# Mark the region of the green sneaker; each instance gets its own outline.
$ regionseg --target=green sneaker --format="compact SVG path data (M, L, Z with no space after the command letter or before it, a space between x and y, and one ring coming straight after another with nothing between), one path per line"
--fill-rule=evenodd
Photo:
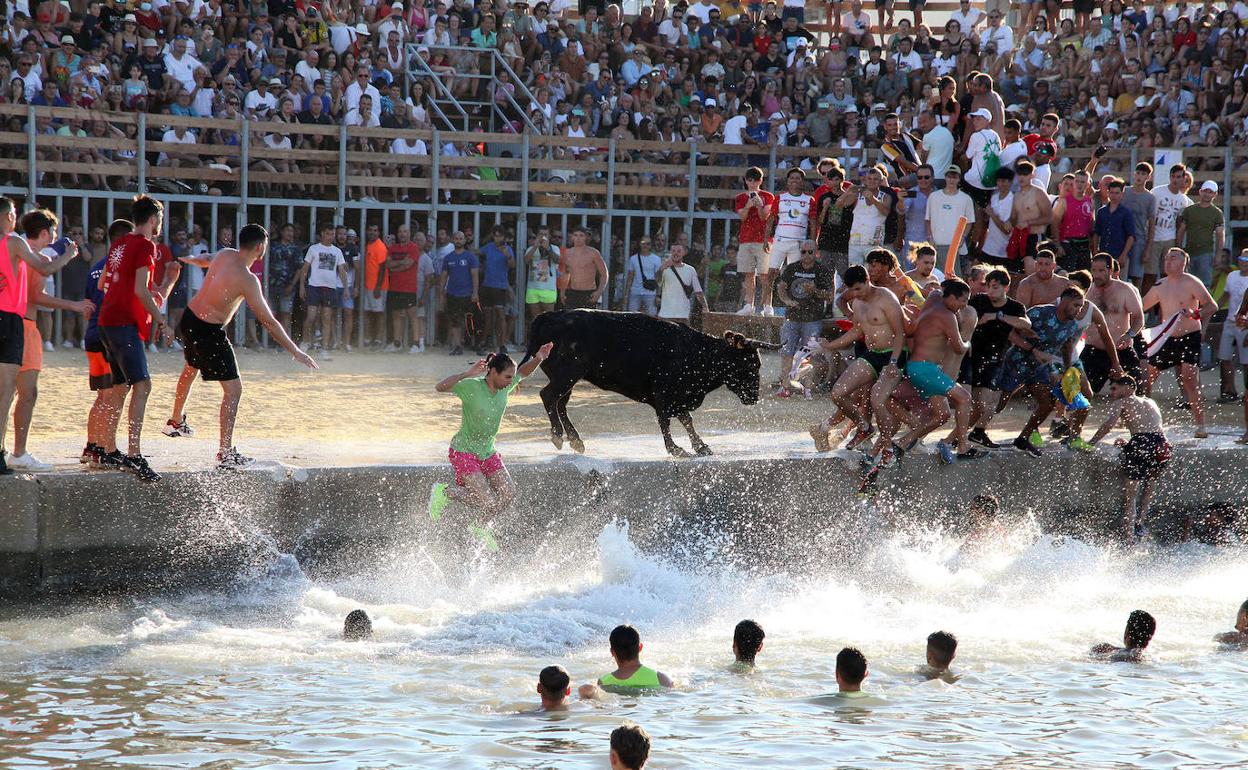
M1038 449L1043 449L1045 443L1043 438L1039 431L1033 431L1028 438L1029 443L1034 447Z
M1077 435L1068 439L1065 443L1068 449L1073 451L1090 452L1094 450L1094 446Z
M446 507L450 501L447 491L448 485L447 483L438 482L433 484L429 498L428 509L431 520L436 522L440 519Z
M493 532L486 526L469 525L468 529L472 536L479 540L488 551L495 552L499 550L497 542Z

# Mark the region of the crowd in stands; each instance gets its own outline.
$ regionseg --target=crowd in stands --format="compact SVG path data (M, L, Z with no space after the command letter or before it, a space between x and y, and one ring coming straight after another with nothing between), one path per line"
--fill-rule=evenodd
M1080 2L1068 19L1055 2L1023 4L1013 11L963 0L942 28L922 24L922 10L894 13L893 3L882 3L876 19L857 0L804 9L799 3L656 2L626 16L619 5L590 0L575 9L568 3L444 0L426 3L344 0L89 2L9 2L0 44L0 102L255 120L262 123L439 128L430 99L440 88L429 79L408 81L408 42L449 90L464 100L493 101L514 118L498 130L539 130L566 136L825 148L852 172L865 152L883 142L885 115L897 114L902 131L919 130L926 112L965 143L969 102L984 87L994 93L993 127L999 134L1012 116L1030 133L1050 111L1064 118L1055 140L1061 147L1218 147L1248 138L1248 4ZM113 125L102 117L39 122L38 131L83 136L133 135L135 126ZM193 144L238 144L237 131L171 131L149 120L150 139ZM496 48L523 83L476 78L482 58L470 49ZM270 148L327 148L337 140L275 128L261 140ZM133 153L85 148L67 159L101 164L130 163ZM427 154L425 142L366 140L358 148L409 154ZM665 152L622 152L619 161L684 162L676 148ZM208 165L211 155L164 153L160 165ZM110 185L103 172L90 179L66 174L62 186ZM806 24L808 14L833 17L815 33ZM269 162L263 170L295 171L300 165ZM24 117L9 115L9 130L22 130Z

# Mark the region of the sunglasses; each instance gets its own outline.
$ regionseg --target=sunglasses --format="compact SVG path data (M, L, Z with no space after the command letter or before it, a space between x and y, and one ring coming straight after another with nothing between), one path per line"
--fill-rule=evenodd
M810 254L815 253L815 249L800 249L800 253L805 254Z
M921 176L916 176L916 179L921 181L934 179L931 175L925 175Z

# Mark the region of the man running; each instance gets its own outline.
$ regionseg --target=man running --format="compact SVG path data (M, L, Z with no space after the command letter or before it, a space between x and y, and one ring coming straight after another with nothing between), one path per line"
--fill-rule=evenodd
M1077 321L1083 311L1084 293L1076 287L1070 287L1063 291L1056 304L1036 306L1028 310L1027 315L1031 325L1029 329L1012 329L1008 337L1012 346L1007 352L997 379L997 388L1007 395L1025 387L1035 401L1035 406L1023 430L1013 442L1013 447L1033 457L1039 457L1042 451L1030 442L1031 435L1052 412L1054 403L1052 388L1071 365L1074 346L1081 330Z
M570 309L596 307L609 282L608 269L600 251L588 245L589 231L583 227L577 227L571 233L571 246L564 249L561 255L559 270L567 285L561 291L561 299L565 308Z
M977 314L977 322L971 338L970 367L968 381L972 394L971 430L967 439L989 449L1000 448L985 431L997 411L1001 393L996 382L1008 344L1011 330L1025 330L1031 328L1025 309L1020 302L1007 296L1011 280L1010 273L1004 269L998 268L989 272L985 280L986 291L971 298L969 305Z
M952 450L945 441L939 442L938 447L942 461L948 463L958 460L977 459L985 454L983 450L970 446L967 435L971 406L971 394L966 388L958 384L941 367L950 353L961 355L967 351L969 340L962 338L958 315L967 305L970 294L969 285L954 276L942 282L939 294L933 293L918 315L907 326L907 331L912 333L912 352L905 368L908 381L928 404L927 412L917 425L899 441L900 449L910 449L925 435L944 424L949 418L952 404L955 416L955 427ZM881 462L887 463L890 449L897 454L897 446L882 449Z
M87 443L81 461L96 469L120 469L122 456L116 447L115 425L125 400L126 386L122 383L113 381L111 362L102 341L97 321L104 296L99 285L111 251L119 240L134 230L133 222L120 218L111 224L107 234L109 246L98 261L90 268L85 289L87 297L97 308L88 320L84 337L84 348L88 362L89 387L95 394L95 400L89 412L87 428Z
M1025 278L1019 283L1016 295L1016 299L1029 309L1036 306L1052 304L1071 284L1066 277L1056 275L1056 258L1053 252L1047 249L1042 249L1035 256L1035 272Z
M1099 325L1093 323L1086 331L1086 345L1080 358L1092 392L1100 392L1114 370L1123 371L1141 383L1143 375L1140 360L1133 344L1143 327L1143 313L1140 296L1131 284L1112 277L1115 261L1109 254L1102 252L1094 256L1092 262L1092 284L1086 300L1101 309L1111 339L1106 340Z
M1124 533L1129 540L1139 540L1145 532L1147 517L1157 479L1168 464L1171 454L1171 447L1165 436L1160 409L1152 399L1136 395L1136 381L1129 375L1111 380L1110 392L1111 398L1110 415L1091 439L1090 444L1096 444L1120 423L1131 433L1128 441L1117 440L1115 444L1122 447L1121 463L1125 478L1124 487L1123 522Z
M495 449L495 441L510 394L548 358L553 347L553 341L539 348L532 358L518 368L507 354L494 354L477 361L463 373L452 375L437 383L435 390L440 393L452 392L462 401L460 428L451 441L448 457L455 471L455 487L441 481L433 485L429 503L430 518L437 521L450 501L454 500L488 516L503 511L515 496L515 484ZM483 522L470 526L470 530L492 550L498 550L493 534Z
M848 301L858 334L847 334L833 342L824 345L825 349L835 350L861 340L862 348L859 355L837 381L830 396L840 411L858 426L858 431L846 446L851 449L869 439L874 430L854 403L856 391L872 383L871 402L875 415L883 414L893 390L901 379L905 353L905 327L901 304L893 292L869 283L866 269L860 265L853 265L845 272L843 297ZM818 451L830 451L830 429L840 418L835 416L809 429Z
M1154 285L1143 299L1142 306L1143 313L1158 305L1164 322L1153 334L1153 340L1149 346L1148 388L1150 392L1161 372L1177 366L1179 382L1191 408L1196 425L1195 438L1206 438L1209 434L1205 427L1203 404L1199 390L1199 369L1204 325L1218 308L1204 283L1187 271L1189 255L1182 249L1173 246L1166 254L1164 268L1166 280Z
M99 284L103 298L98 320L101 337L110 361L114 385L125 384L130 395L128 418L128 453L122 459L121 467L145 481L156 481L160 479L141 452L141 435L147 400L152 388L144 345L153 328L167 330L161 305L164 299L155 288L153 272L156 260L156 241L163 224L163 204L148 196L140 195L133 201L131 216L135 229L113 245ZM110 421L109 429L115 435L118 416Z
M255 460L239 453L233 444L233 435L242 389L236 358L225 327L244 300L253 314L279 344L300 363L311 369L319 368L314 360L294 343L269 308L260 283L250 267L264 255L270 237L261 225L249 224L240 230L237 249L223 249L210 259L199 257L183 257L183 262L207 269L201 288L191 300L175 334L182 345L186 363L177 384L169 426L186 423L184 408L197 375L201 375L205 382L220 382L224 391L220 411L220 438L216 468L223 470L239 470L250 466Z

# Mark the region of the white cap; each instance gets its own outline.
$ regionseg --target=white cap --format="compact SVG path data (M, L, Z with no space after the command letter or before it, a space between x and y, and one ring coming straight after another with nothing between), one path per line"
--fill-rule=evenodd
M366 24L361 22L357 24L355 28L355 32L359 35L366 36L370 36L370 33Z
M394 3L390 8L390 12L399 11L403 11L404 7L402 3Z
M1109 131L1111 130L1116 132L1120 131L1118 124L1115 122L1111 122L1105 125L1104 131Z
M980 108L975 110L970 113L970 117L979 117L991 121L992 117L991 113L985 108Z
M714 106L718 107L717 102L714 98L706 98L704 101L704 106L710 107Z
M1207 180L1201 185L1200 189L1202 192L1208 190L1216 194L1218 191L1218 187L1217 183L1211 180Z

